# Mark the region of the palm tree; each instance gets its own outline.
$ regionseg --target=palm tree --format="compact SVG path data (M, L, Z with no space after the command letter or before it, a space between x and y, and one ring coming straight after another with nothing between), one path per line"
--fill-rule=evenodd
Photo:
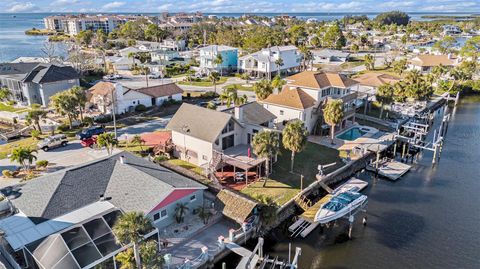
M248 99L246 95L240 96L238 94L237 86L235 85L231 87L224 89L222 93L220 94L219 99L223 102L221 103L225 102L228 108L233 104L235 105L233 106L239 106L246 103Z
M334 144L335 125L339 124L342 120L344 115L343 106L343 101L339 99L335 100L336 99L329 99L323 110L323 114L325 122L331 126L331 144Z
M143 240L143 235L152 229L152 224L149 218L148 218L141 212L127 212L119 217L113 227L113 231L117 238L118 243L127 244L133 244L134 257L137 269L142 269L140 256L139 249L139 242Z
M40 120L46 116L47 112L43 110L34 108L34 109L28 111L26 116L26 120L27 122L31 122L35 127L35 129L39 131L41 135L42 132L40 124Z
M208 101L206 108L214 110L218 109L217 108L217 106L214 102L210 101L209 103Z
M30 170L30 166L32 165L33 161L37 159L36 155L33 154L38 152L37 151L37 150L24 147L17 147L12 150L10 158L10 161L19 163L22 167L24 171L26 171Z
M266 79L262 79L262 80L254 84L253 87L254 92L258 100L262 100L266 99L269 95L273 93L273 87L271 83L267 80Z
M216 84L220 79L219 73L217 72L211 72L208 77L211 82L213 83L214 87L214 91L216 94Z
M282 140L284 148L291 151L291 166L290 171L293 172L295 154L303 150L306 145L308 132L305 127L304 123L297 119L298 120L290 121L282 131L283 136Z
M302 55L303 55L302 60L302 70L306 70L307 64L307 62L311 61L313 59L313 55L311 51L309 50L307 46L303 45L299 47L299 49Z
M79 112L80 116L80 119L83 123L83 113L85 106L87 102L87 97L85 91L82 87L78 86L73 86L69 91L72 95L78 107Z
M367 70L374 70L375 66L373 65L375 65L375 61L374 57L370 54L366 54L368 55L365 55L364 59L365 63L365 66Z
M241 76L241 78L245 80L248 85L250 81L250 75L247 73L243 73Z
M223 58L221 54L217 54L216 58L214 60L214 64L216 64L217 68L219 64L220 66L220 75L223 76Z
M164 260L162 255L159 255L158 250L158 245L156 241L151 240L151 241L146 242L141 244L140 249L141 258L143 265L145 269L156 268L162 268L163 265L165 261Z
M135 258L133 249L132 248L128 248L127 250L121 252L115 256L115 260L119 262L121 265L120 269L134 269L136 266Z
M137 54L133 52L129 52L127 56L127 57L132 59L132 70L135 66L135 60L137 56Z
M267 182L267 178L269 174L270 167L270 163L271 159L279 153L279 141L278 134L272 131L265 130L260 132L259 132L253 137L252 144L253 150L256 155L262 158L266 158L266 174L263 186L265 186Z
M286 81L282 79L281 79L280 75L276 75L271 82L272 87L280 91L284 84L285 86L286 82Z
M405 58L393 62L393 69L397 74L402 75L403 73L407 68L407 59Z
M177 222L178 223L182 223L184 220L185 215L188 209L190 209L185 205L187 204L181 203L177 203L175 210L175 218Z
M418 70L413 70L408 72L404 79L398 85L402 86L406 96L415 100L427 100L433 93L433 88L431 84L427 80Z
M385 104L386 105L392 104L393 100L394 88L391 84L385 83L387 84L384 84L379 87L378 88L375 96L377 101L381 103L381 109L379 117L381 120L383 113Z
M113 150L113 147L117 145L118 145L118 141L115 137L113 133L105 133L98 135L97 140L97 142L98 146L106 148L108 155L111 155Z
M145 144L145 140L142 139L141 136L137 135L135 135L130 142L131 144L135 145L139 145L142 152L143 152L143 145Z
M77 118L78 114L77 109L77 103L75 99L74 99L69 91L62 91L64 92L59 92L50 97L51 103L56 112L63 116L67 116L70 130L72 127L72 121Z
M284 62L282 58L280 56L279 58L275 60L275 64L277 67L277 75L281 75L280 67L284 65Z
M198 210L199 214L198 212L199 217L203 220L204 224L207 224L211 216L213 216L213 214L210 209L208 209L204 207L199 207Z
M4 87L0 87L0 100L4 101L7 100L8 100L8 98L11 94L10 90L8 88Z

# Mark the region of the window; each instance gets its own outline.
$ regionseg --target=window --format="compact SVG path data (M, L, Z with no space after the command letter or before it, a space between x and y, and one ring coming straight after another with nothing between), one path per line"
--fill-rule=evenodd
M168 216L167 211L168 210L164 209L159 212L155 213L153 216L154 221L159 221L164 219Z
M202 159L206 161L207 160L207 156L206 155L202 155Z
M192 202L196 200L196 195L192 195L191 197L190 195L190 202Z
M284 115L284 111L282 110L280 110L280 115Z

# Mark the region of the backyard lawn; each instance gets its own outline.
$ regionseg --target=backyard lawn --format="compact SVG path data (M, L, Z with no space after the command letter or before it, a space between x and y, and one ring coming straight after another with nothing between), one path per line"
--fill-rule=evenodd
M167 161L167 162L174 165L179 166L183 168L191 171L195 173L203 176L204 175L203 168L200 167L187 162L179 159L171 159Z
M21 112L29 110L26 108L16 108L12 106L8 105L4 103L0 103L0 111L13 112Z
M179 81L178 84L183 85L197 86L204 87L212 87L213 85L213 83L208 79L203 79L199 81L190 81L192 82L184 81ZM220 77L219 81L215 84L219 85L223 84L227 81L228 77Z
M289 150L282 149L277 161L273 166L273 172L267 182L266 187L262 187L263 181L257 182L241 190L241 192L252 197L262 202L269 200L274 202L278 205L282 205L295 196L300 190L300 175L304 175L303 186L305 188L316 180L315 176L318 172L317 168L319 164L328 164L336 162L336 165L327 169L325 172L329 173L339 168L344 165L339 156L339 151L320 145L308 142L306 148L295 156L294 169L294 173L290 173L290 160L291 154Z

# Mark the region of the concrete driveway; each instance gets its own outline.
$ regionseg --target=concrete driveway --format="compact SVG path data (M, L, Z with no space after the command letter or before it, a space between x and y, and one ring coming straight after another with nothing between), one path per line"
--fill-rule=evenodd
M124 140L133 138L133 136L138 135L145 133L153 132L159 130L164 129L165 127L173 116L174 115L170 115L161 118L130 126L122 128L117 130L117 135L119 140Z

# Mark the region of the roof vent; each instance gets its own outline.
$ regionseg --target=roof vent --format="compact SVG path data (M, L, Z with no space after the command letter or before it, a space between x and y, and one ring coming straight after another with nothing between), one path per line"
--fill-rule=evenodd
M102 193L99 197L99 201L105 201L106 200L103 194Z
M120 160L121 164L126 164L126 160L125 156L121 155L123 156L120 156Z

